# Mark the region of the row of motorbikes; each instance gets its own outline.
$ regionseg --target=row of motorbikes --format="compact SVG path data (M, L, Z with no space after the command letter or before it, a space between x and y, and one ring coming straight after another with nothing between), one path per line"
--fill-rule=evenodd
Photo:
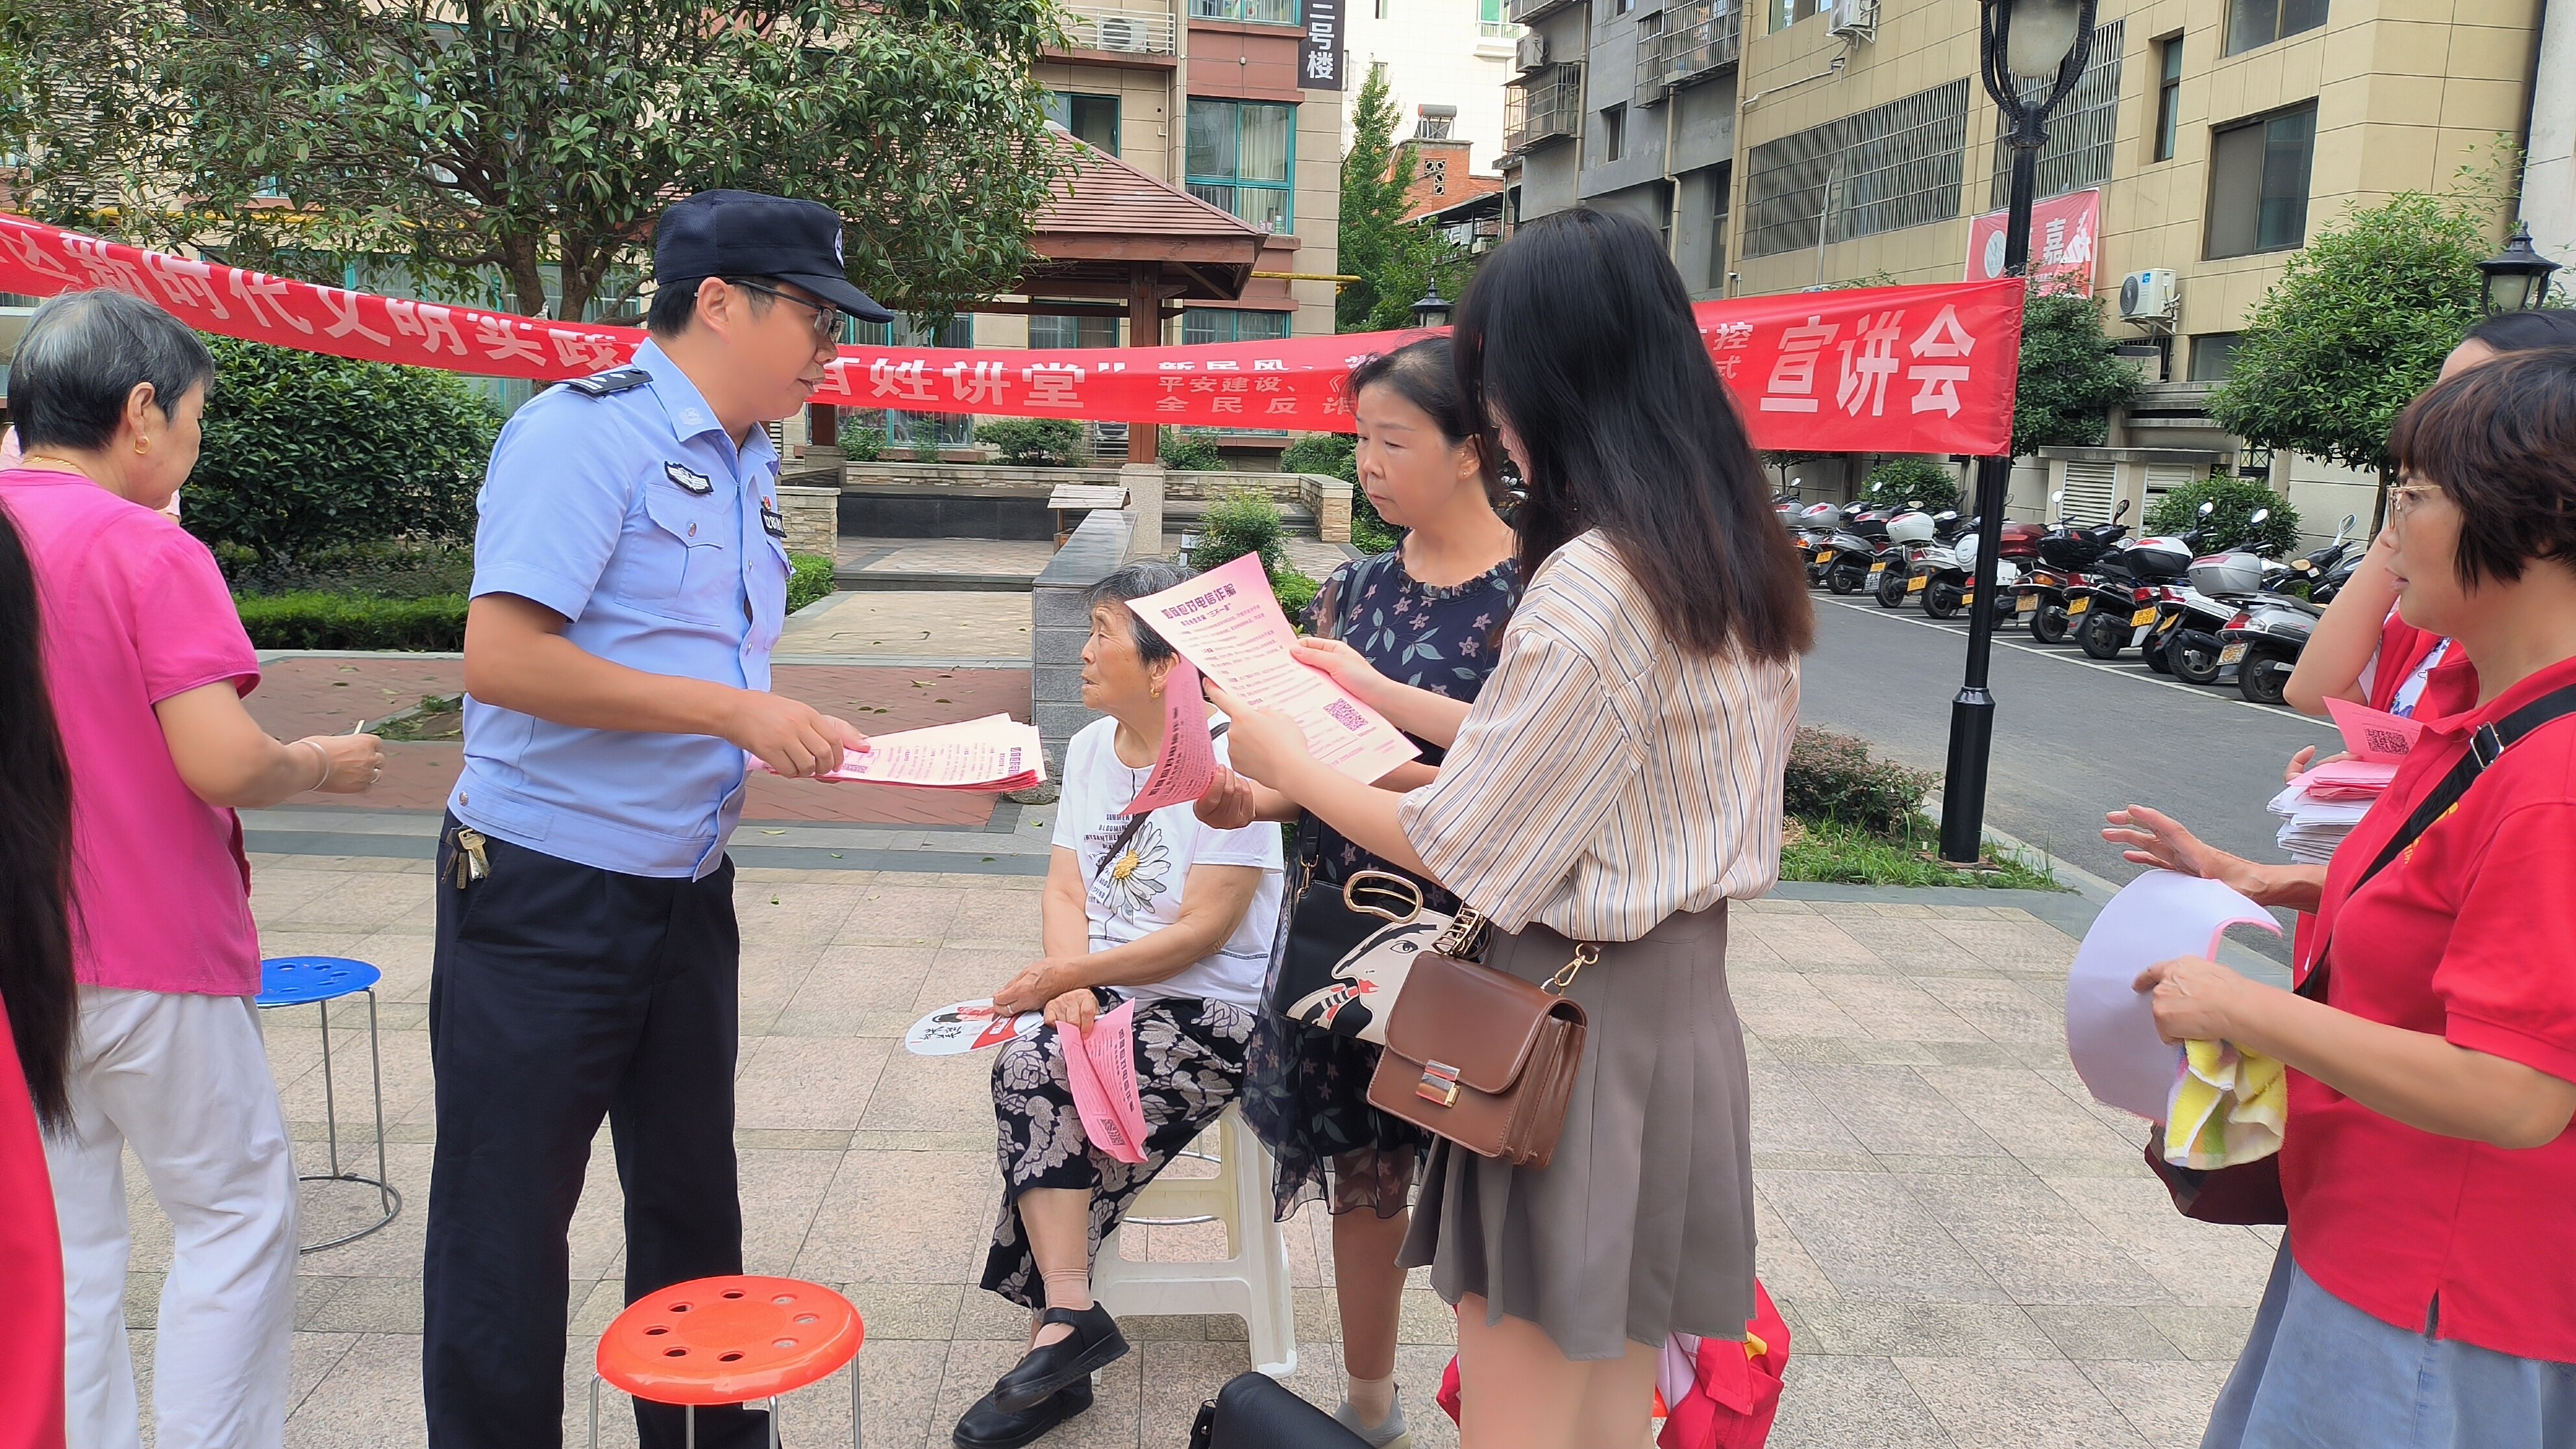
M2082 525L2067 519L2062 489L2049 497L2057 524L2003 523L1993 597L1984 602L1998 628L2023 625L2042 644L2073 642L2090 658L2108 661L2134 649L2153 670L2198 685L2234 684L2248 702L2275 705L2319 617L2362 559L2350 514L2328 545L2285 563L2254 537L2270 510L2254 511L2241 538L2214 538L2209 521L2215 505L2203 502L2196 526L2180 534L2130 538L2124 501L2106 524ZM1946 619L1975 609L1979 519L1949 511L1929 514L1912 502L1866 497L1856 504L1804 503L1792 493L1775 496L1774 507L1796 538L1810 584L1842 596L1866 592L1888 610L1916 603L1932 618Z

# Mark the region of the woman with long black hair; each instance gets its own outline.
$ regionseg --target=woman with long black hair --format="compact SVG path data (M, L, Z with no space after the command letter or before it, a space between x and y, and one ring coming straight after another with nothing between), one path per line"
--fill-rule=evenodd
M1401 1261L1431 1266L1434 1287L1458 1308L1465 1443L1476 1449L1555 1449L1640 1443L1647 1430L1658 1350L1671 1332L1739 1339L1754 1309L1748 1082L1743 1039L1725 980L1726 900L1764 894L1778 875L1785 765L1797 708L1797 660L1813 635L1808 594L1745 431L1699 337L1682 282L1651 231L1632 220L1579 208L1535 221L1485 263L1465 297L1453 339L1460 381L1529 486L1517 519L1525 592L1502 641L1502 655L1432 783L1398 796L1316 764L1288 718L1218 699L1234 719L1232 767L1297 802L1369 852L1447 887L1495 929L1484 964L1534 983L1565 977L1591 1028L1551 1166L1533 1171L1437 1143Z
M69 1121L68 1069L76 1027L76 989L67 906L71 857L70 782L44 677L37 593L29 559L7 510L0 507L0 1000L10 1029L0 1035L0 1301L12 1305L6 1332L0 1332L0 1449L64 1443L64 1328L60 1240L39 1128L59 1128Z

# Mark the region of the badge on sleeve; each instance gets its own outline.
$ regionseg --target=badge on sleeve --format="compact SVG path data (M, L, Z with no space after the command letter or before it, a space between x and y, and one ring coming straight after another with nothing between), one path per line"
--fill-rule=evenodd
M764 497L760 504L762 526L769 535L783 543L788 539L782 514L771 499Z
M666 462L665 469L667 478L688 493L698 496L706 496L712 492L713 484L710 477L689 470L675 462Z

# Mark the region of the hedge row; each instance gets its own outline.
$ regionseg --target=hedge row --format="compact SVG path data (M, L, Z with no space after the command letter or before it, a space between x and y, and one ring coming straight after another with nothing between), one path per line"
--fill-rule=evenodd
M468 599L463 592L416 598L394 598L300 589L283 593L235 596L238 612L255 647L270 649L456 651L462 648ZM833 559L817 555L798 555L793 558L786 605L790 613L833 592Z

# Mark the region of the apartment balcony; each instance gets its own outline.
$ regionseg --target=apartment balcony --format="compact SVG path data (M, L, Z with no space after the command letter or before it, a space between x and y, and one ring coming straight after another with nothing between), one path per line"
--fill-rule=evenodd
M1511 153L1523 152L1555 140L1578 136L1582 105L1580 65L1558 64L1538 69L1506 85L1503 151Z
M1641 100L1660 96L1665 92L1740 64L1742 12L1736 0L1691 0L1640 21L1660 24L1659 32L1638 36L1635 88Z
M1574 4L1577 0L1508 0L1507 11L1510 23L1524 24Z
M1068 46L1073 49L1115 53L1164 56L1177 55L1176 24L1171 12L1074 3L1063 10Z

